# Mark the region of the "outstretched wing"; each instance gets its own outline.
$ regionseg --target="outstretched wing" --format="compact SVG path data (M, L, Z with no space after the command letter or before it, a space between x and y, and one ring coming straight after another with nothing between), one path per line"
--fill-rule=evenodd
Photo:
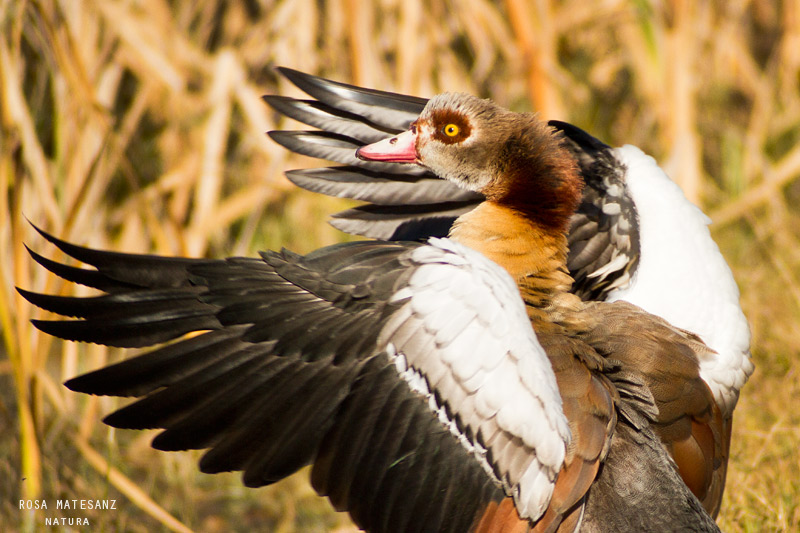
M272 131L269 136L291 151L344 164L344 166L289 171L286 176L300 187L332 196L362 200L365 205L333 215L332 225L345 232L381 239L398 240L425 240L430 237L445 237L455 219L476 206L484 198L480 194L464 190L418 166L369 162L356 159L354 155L356 148L406 130L422 111L427 100L403 95L351 86L285 68L278 71L315 100L302 100L272 95L264 96L264 100L278 112L321 130L317 131Z
M286 176L298 186L318 193L364 201L365 205L336 214L330 223L343 231L373 238L395 240L424 240L433 236L446 236L455 219L473 208L484 199L480 194L464 190L418 166L369 162L355 159L354 153L357 148L406 130L421 112L427 100L394 93L355 87L280 67L278 71L316 100L302 100L272 95L263 97L274 110L322 131L272 131L270 137L293 152L341 163L347 166L288 171ZM568 266L575 280L575 292L585 299L603 299L611 291L628 283L638 261L638 228L634 205L626 191L626 168L616 157L611 148L578 128L564 122L550 121L550 125L564 134L567 146L578 161L586 185L582 203L573 219L569 237L570 251Z
M478 253L447 240L418 243L359 242L327 247L304 257L288 252L264 252L260 258L185 259L95 251L43 235L68 255L95 268L87 269L56 263L32 252L35 261L65 279L99 289L103 294L91 297L64 297L19 291L31 303L73 320L36 320L38 329L61 338L117 346L154 347L147 353L67 381L67 387L83 393L137 397L135 402L109 415L105 421L118 428L162 428L152 445L161 450L208 449L199 465L204 472L242 470L246 486L267 485L312 463L312 484L339 509L349 511L357 525L371 531L492 531L501 525L527 525L546 513L571 436L551 366L530 325L513 282L502 269Z

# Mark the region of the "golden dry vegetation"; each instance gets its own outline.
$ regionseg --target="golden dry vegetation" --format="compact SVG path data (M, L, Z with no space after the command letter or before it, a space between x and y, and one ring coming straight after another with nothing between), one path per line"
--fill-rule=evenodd
M93 531L325 531L351 528L345 515L337 514L307 486L307 472L262 490L243 489L236 474L208 476L196 472L197 453L163 454L149 449L150 434L112 431L99 422L118 402L74 395L60 385L65 378L120 357L119 351L55 341L31 328L29 318L40 316L15 293L14 286L57 293L73 292L32 263L22 243L55 258L59 255L35 234L25 217L62 238L92 246L136 252L218 257L283 246L304 252L344 237L324 223L327 215L344 207L342 202L295 190L282 175L283 169L314 164L290 155L267 139L263 132L285 125L259 101L261 93L299 94L271 69L283 65L357 84L427 96L442 90L461 90L492 97L507 106L573 122L611 144L633 143L652 153L714 221L713 231L741 286L743 306L752 324L756 373L744 389L737 413L727 490L719 523L727 531L800 531L800 197L800 5L797 1L577 0L458 0L435 2L388 0L269 0L188 2L157 0L0 0L0 281L0 530L42 531L44 511L20 512L18 499L116 499L119 510L87 512Z

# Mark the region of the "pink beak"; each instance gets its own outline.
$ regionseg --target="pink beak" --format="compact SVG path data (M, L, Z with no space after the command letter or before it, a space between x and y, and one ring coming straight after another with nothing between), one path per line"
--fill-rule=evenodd
M373 143L359 148L356 152L356 157L363 160L402 163L417 163L416 140L416 128L412 128L396 136Z

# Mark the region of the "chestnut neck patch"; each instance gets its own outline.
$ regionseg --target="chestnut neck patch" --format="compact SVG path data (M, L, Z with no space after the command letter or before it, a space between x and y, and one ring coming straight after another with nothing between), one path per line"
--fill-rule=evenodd
M568 231L571 218L580 203L583 183L579 176L576 160L562 147L561 141L546 124L538 122L510 136L498 153L499 165L497 178L483 191L489 200L518 211L544 230L563 233Z

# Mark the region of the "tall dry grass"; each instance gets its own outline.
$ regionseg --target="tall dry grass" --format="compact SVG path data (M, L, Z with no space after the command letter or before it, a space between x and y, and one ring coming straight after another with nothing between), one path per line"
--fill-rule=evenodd
M98 421L117 404L116 400L78 397L59 385L66 378L120 357L115 350L55 341L31 328L28 320L37 314L15 294L14 285L45 292L74 291L32 265L23 244L59 258L32 230L25 217L60 237L96 247L167 254L221 256L283 246L304 252L342 237L324 223L327 214L342 207L339 202L295 191L281 175L287 167L306 165L267 140L263 132L283 125L258 99L262 93L299 94L275 76L271 66L284 65L367 86L424 95L443 90L461 90L492 97L504 105L574 122L612 144L633 143L657 157L685 191L712 215L715 234L740 283L744 308L752 323L757 372L744 390L736 417L729 480L719 524L727 531L800 530L800 375L800 40L800 7L797 2L604 0L597 2L537 0L419 2L391 0L269 0L189 2L101 0L0 1L0 324L3 340L0 379L0 530L41 531L45 516L87 516L94 531L252 531L324 531L348 527L347 517L332 513L299 476L257 491L242 488L236 475L202 476L195 471L196 454L162 454L148 449L149 434L112 431ZM119 510L89 512L19 511L18 499L116 499Z

